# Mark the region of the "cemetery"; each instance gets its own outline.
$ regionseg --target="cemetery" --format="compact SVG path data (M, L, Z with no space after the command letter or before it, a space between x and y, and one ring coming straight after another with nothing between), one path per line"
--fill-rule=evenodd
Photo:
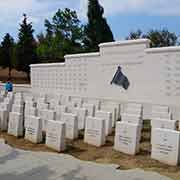
M154 49L149 47L150 40L146 39L99 44L100 51L95 53L68 55L65 56L65 63L31 64L31 87L25 90L17 90L12 93L0 89L0 137L4 137L8 144L25 150L58 152L72 155L79 159L101 163L119 164L121 168L127 169L140 168L147 170L151 169L178 180L180 176L180 76L179 70L180 68L180 48L176 47L158 48Z

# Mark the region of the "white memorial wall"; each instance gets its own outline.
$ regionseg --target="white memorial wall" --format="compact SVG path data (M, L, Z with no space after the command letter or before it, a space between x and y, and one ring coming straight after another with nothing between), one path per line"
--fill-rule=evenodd
M146 39L141 39L142 40L119 41L121 42L104 43L99 45L100 49L99 53L94 53L70 55L65 56L65 63L37 64L31 65L31 75L32 91L35 92L58 93L72 96L93 98L106 99L112 102L133 102L142 103L144 106L145 118L151 117L151 107L148 106L152 104L163 105L168 105L172 111L173 115L173 119L178 119L180 116L180 106L178 103L180 100L180 47L153 48L149 48L150 41ZM130 83L129 88L126 90L119 86L111 85L111 82L117 70L118 66L120 66L124 75L127 77Z

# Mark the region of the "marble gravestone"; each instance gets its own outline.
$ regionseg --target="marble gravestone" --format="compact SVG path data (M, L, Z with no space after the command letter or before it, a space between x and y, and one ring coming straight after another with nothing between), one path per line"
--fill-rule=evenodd
M84 130L85 128L85 123L87 115L87 110L84 108L80 108L76 107L78 108L73 108L72 111L72 113L77 115L78 123L78 130Z
M78 138L78 121L77 116L76 114L68 113L63 113L62 116L62 121L65 123L66 127L66 138L71 139L73 140Z
M46 110L44 109L39 111L38 115L42 120L42 125L43 131L46 131L46 124L48 120L55 120L56 114L56 112L52 110Z
M25 101L25 108L28 107L35 107L36 103L33 101Z
M8 111L0 110L0 130L2 131L6 131L8 128Z
M22 114L24 113L24 107L21 105L17 105L13 104L12 108L12 112L16 112Z
M84 138L84 142L88 144L93 145L99 147L104 145L106 140L105 129L105 120L100 118L92 117L87 117L86 122Z
M141 128L140 126L136 124L132 124L124 122L117 122L116 125L115 136L114 149L118 151L122 152L126 154L134 155L138 153L139 151L139 144L140 136L139 138Z
M121 116L121 121L128 123L139 125L143 126L142 125L143 121L140 116L139 114L134 114L122 113Z
M8 134L13 135L17 137L23 136L24 127L23 126L23 118L22 114L15 112L10 112L9 117L8 130Z
M166 164L174 166L178 165L180 162L180 132L172 130L166 129L162 129L158 128L152 130L152 145L151 158L159 161Z
M178 124L176 120L163 119L159 118L160 119L156 118L158 119L153 119L151 122L151 128L153 129L158 128L169 129L173 130L177 130L177 128Z
M105 132L106 136L110 135L112 132L112 113L110 112L100 111L96 111L95 117L104 119L105 121Z
M117 114L118 116L117 109L118 108L108 105L102 105L101 107L101 111L105 111L113 113L112 114L112 127L115 127L115 124L118 119L118 118Z
M62 119L62 115L63 113L67 113L68 109L69 108L65 105L59 105L54 108L54 109L56 113L56 119L57 121L61 121Z
M47 146L59 152L61 152L65 150L66 149L65 138L66 129L65 127L65 123L57 121L47 121L47 125L46 138L46 146Z
M28 116L28 122L26 127L25 128L25 139L26 139L34 143L38 143L42 142L42 120L38 117L32 116Z
M33 107L29 106L31 107L27 106L26 105L24 115L27 116L37 116L37 108Z
M89 116L94 117L95 113L95 105L94 104L90 104L84 103L83 106L83 108L87 109L87 116Z
M140 116L138 117L142 118L142 105L141 104L133 103L127 103L126 108L125 106L124 113L127 114L131 114L136 116Z

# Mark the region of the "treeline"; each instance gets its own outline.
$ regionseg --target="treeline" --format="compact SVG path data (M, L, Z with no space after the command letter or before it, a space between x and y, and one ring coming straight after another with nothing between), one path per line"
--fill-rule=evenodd
M79 19L77 15L76 11L67 8L63 10L59 9L52 18L51 20L45 19L44 24L45 29L45 33L41 33L35 37L33 36L34 30L31 23L29 23L26 14L23 15L23 20L20 25L18 36L18 40L15 42L13 38L7 33L3 39L0 45L0 66L4 68L9 68L9 77L11 77L11 70L14 68L18 70L27 73L28 80L30 77L30 71L29 64L44 62L42 63L53 62L64 62L64 55L69 54L89 52L95 52L99 50L98 44L105 42L110 42L114 41L113 34L104 16L104 11L103 7L99 4L98 0L88 0L88 22L84 25ZM140 30L135 31L130 33L126 39L130 39L149 38L151 41L151 47L157 47L172 46L177 44L177 38L176 34L172 33L165 29L163 30L152 30L147 33L144 33Z
M64 54L80 53L85 52L98 51L98 44L104 42L109 42L114 41L114 38L110 28L106 20L103 15L104 11L103 7L99 4L98 0L89 0L88 9L88 23L84 26L78 18L76 11L67 8L63 10L59 9L52 18L50 21L46 19L44 23L45 29L45 33L40 33L36 38L33 36L34 30L32 26L32 23L28 23L28 20L26 14L23 15L23 20L20 25L17 42L7 33L3 39L0 46L0 66L4 68L9 68L9 77L11 77L11 70L14 68L18 70L27 73L27 77L30 78L30 70L29 65L33 63L45 62L64 62Z

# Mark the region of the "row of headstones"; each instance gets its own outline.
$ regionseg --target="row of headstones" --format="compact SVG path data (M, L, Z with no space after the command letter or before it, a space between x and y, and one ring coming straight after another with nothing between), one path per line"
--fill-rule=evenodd
M151 158L170 165L178 165L180 162L180 133L178 130L178 121L176 120L172 120L172 116L170 112L169 107L165 106L157 106L157 105L152 107L151 131ZM116 150L120 149L121 151L122 152L131 154L135 154L139 152L139 148L141 135L142 125L142 121L140 117L135 118L135 115L132 115L133 110L129 110L130 114L121 114L121 118L122 122L117 122L115 140L115 148ZM134 106L134 111L136 108L136 112L141 111L139 106L139 108ZM128 107L127 109L132 109ZM139 113L135 113L136 115ZM180 129L180 125L179 123L179 127Z
M26 121L25 126L26 131L25 138L37 143L41 141L42 139L43 122L41 119L47 119L44 124L44 130L46 130L46 145L60 151L65 149L65 137L72 139L76 139L78 136L78 125L77 110L79 108L75 108L66 100L72 112L68 113L64 111L61 118L59 120L61 121L54 121L51 115L55 113L47 112L52 110L43 109L39 111L39 115L42 116L41 118L33 116L25 116ZM152 158L159 160L168 164L177 165L179 161L179 145L177 142L179 139L179 133L176 129L177 125L177 121L170 120L170 118L165 120L160 117L157 118L152 121L152 136L151 140L152 148ZM115 139L115 143L114 148L119 151L129 154L135 154L139 152L139 147L141 135L142 123L142 105L138 104L128 104L125 113L121 114L121 122L116 123ZM110 126L111 122L112 113L108 112L95 112L95 106L92 104L83 104L89 111L84 110L81 114L82 119L85 119L85 112L87 114L84 141L87 143L97 146L101 146L105 144L106 135L112 132L111 131L112 126ZM13 111L12 113L10 113L8 132L9 133L17 136L17 134L13 132L16 129L16 132L22 133L23 128L16 128L18 124L23 124L23 116L20 112L19 115ZM169 113L168 107L156 106L156 111L162 114ZM167 135L162 136L163 133L168 135L170 138L169 134L178 136L169 142L167 139L161 139ZM32 101L28 100L30 101L26 101L25 111L27 109L31 109ZM42 107L38 104L46 104L42 97L37 102L37 107ZM162 135L159 138L155 138L159 132ZM163 144L163 140L167 140L166 144ZM93 117L93 113L96 114L97 117ZM19 118L19 122L15 121ZM19 102L17 99L15 102ZM52 106L51 102L49 106ZM174 158L173 160L172 155Z

